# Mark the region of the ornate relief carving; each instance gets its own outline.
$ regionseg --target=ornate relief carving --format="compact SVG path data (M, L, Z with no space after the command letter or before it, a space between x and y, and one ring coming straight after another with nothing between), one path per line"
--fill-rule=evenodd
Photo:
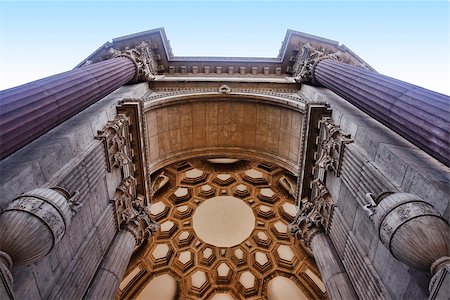
M38 188L25 193L12 201L0 215L0 242L1 240L0 250L8 254L15 265L21 265L30 263L48 254L63 237L71 220L72 214L71 208L69 204L71 196L67 192L63 192L58 188Z
M134 174L134 167L132 163L133 152L131 146L131 136L129 131L130 121L126 115L119 113L113 121L109 121L103 129L98 131L98 136L95 138L102 140L104 145L108 172L111 172L113 168L122 168L124 178Z
M117 189L113 200L114 204L116 224L119 230L123 229L131 232L135 238L137 247L141 244L159 229L159 225L151 219L150 214L151 214L149 208L144 203L143 199L139 198L136 193L136 179L131 176L125 178Z
M324 184L320 180L316 179L312 183L314 187L316 195L311 202L306 199L302 199L299 203L299 210L294 220L288 227L291 234L298 239L303 240L306 246L309 247L314 236L319 233L322 232L328 233L335 204Z
M448 241L448 237L450 230L447 222L432 205L426 202L417 196L412 194L399 192L395 193L389 192L384 192L374 199L370 194L368 195L369 203L366 207L366 210L373 221L378 232L381 241L397 259L412 267L427 270L434 272L432 267L433 263L444 257L447 257L449 248ZM443 260L447 261L448 257Z
M319 50L312 47L310 43L305 43L297 55L296 60L293 67L293 74L296 81L301 83L316 84L314 76L314 68L321 60L328 59L340 60L342 58L342 54L340 51L332 52L327 52L323 49Z
M134 83L145 81L150 81L155 79L155 74L157 74L157 64L154 58L151 50L149 45L143 41L134 49L126 49L122 51L112 48L110 48L109 53L110 57L126 57L130 59L134 64L136 68L136 72L135 76L131 82Z
M153 90L148 94L144 97L144 103L156 99L172 96L191 94L217 93L219 94L223 93L227 90L227 94L250 94L265 95L283 98L300 102L305 103L308 101L296 92L299 90L289 89L259 89L229 88L229 90L225 89L226 85L219 88L190 88L186 89L176 88L169 88L157 89Z
M336 176L340 176L340 169L342 161L342 156L345 145L354 141L351 139L349 134L343 134L339 126L333 123L330 117L323 117L319 122L320 133L319 134L319 157L315 165L326 170L326 171L333 172Z

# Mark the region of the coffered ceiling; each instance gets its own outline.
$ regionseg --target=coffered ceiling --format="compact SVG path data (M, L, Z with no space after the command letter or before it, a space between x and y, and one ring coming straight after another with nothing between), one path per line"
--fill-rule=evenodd
M255 160L243 160L232 156L222 157L183 160L169 165L153 173L152 177L153 197L151 211L152 216L161 226L160 230L144 248L137 251L120 286L118 296L123 299L245 299L323 299L327 297L315 263L309 252L289 236L287 226L295 217L297 211L294 198L297 178L293 174L274 164Z

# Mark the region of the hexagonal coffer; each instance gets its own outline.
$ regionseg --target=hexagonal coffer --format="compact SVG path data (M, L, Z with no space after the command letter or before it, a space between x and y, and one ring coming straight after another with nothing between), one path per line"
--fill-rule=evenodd
M173 234L178 228L178 224L169 220L160 224L160 230L157 237L159 239L165 239L170 238Z
M198 191L197 194L201 197L206 198L210 198L214 196L216 192L216 189L210 185L208 184L204 184L206 185L203 185L198 188L197 187Z
M209 266L213 264L213 263L217 257L216 253L215 248L214 248L207 246L208 247L204 247L200 252L199 250L199 260L201 264Z
M178 247L181 248L189 246L192 242L194 238L194 234L191 232L186 230L181 232L179 232L181 233L177 236L176 241Z
M201 269L196 271L189 276L188 284L190 288L189 293L200 297L204 295L205 293L211 286L208 276L208 274L206 270L201 270Z
M247 170L241 175L244 180L252 184L256 185L260 185L267 184L267 175L260 171L255 169L249 169L251 170Z
M236 181L230 174L220 173L222 174L218 174L213 180L213 182L221 186L227 186Z
M260 251L256 251L252 256L253 266L261 273L263 273L271 269L272 265L272 263L267 253Z
M192 193L191 188L185 187L178 187L169 197L172 202L176 205L184 202L190 199L192 195Z
M178 268L180 271L185 272L189 270L194 264L194 260L195 254L189 250L185 250L185 251L180 252L177 256L174 262L174 266Z
M238 286L241 291L242 294L246 297L255 296L258 292L258 288L259 284L257 279L255 275L251 272L247 270L242 272L238 275Z
M216 279L217 283L220 284L226 284L230 283L232 278L233 272L232 268L225 262L221 262L217 267L215 271Z
M276 261L279 266L290 270L294 270L298 263L298 259L295 254L292 250L290 246L286 245L280 245L274 249L273 252L273 256L275 257Z
M173 255L173 251L172 247L168 244L164 243L166 244L157 244L151 252L150 257L151 260L154 268L156 268L168 265L171 257Z
M278 200L278 197L274 191L270 188L261 188L258 193L257 196L260 200L268 203L273 204Z
M201 170L195 168L185 172L185 178L180 182L183 184L187 184L194 185L203 182L207 179L208 175L207 173Z

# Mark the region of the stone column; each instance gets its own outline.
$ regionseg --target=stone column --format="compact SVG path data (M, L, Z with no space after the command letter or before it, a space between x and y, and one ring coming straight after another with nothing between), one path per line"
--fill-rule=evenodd
M439 93L374 72L370 70L338 61L344 57L341 52L326 53L313 48L308 43L300 53L294 71L297 81L326 87L351 103L369 115L396 132L446 165L450 164L450 154L448 144L450 137L450 127L448 119L450 112L450 97Z
M90 287L84 297L84 299L113 299L116 292L123 277L132 254L136 245L136 240L131 232L124 230L117 233L112 243L111 244L107 253L98 269L94 279Z
M319 269L330 299L340 299L344 300L351 299L357 299L356 295L343 266L335 250L328 237L322 231L313 237L310 245L316 262Z
M153 79L153 73L156 69L151 66L154 62L147 44L142 43L135 49L122 52L111 48L110 54L113 58L39 80L17 87L0 91L0 141L2 145L0 149L0 160L6 157L84 109L126 83L131 83Z
M123 180L117 189L113 201L112 200L115 213L115 219L118 232L110 246L107 253L102 262L83 299L113 299L116 292L122 279L134 250L153 235L158 230L159 225L150 219L150 210L144 203L143 197L136 194L136 180L131 175Z
M450 138L450 127L449 123L450 107L450 97L386 76L367 70L339 62L335 60L327 59L319 62L315 67L314 76L318 83L328 88L380 122L396 132L446 165L450 164L450 154L448 145Z
M340 262L333 245L325 234L328 233L332 217L334 206L334 202L324 184L319 180L315 180L313 183L316 196L310 201L304 199L300 202L299 211L294 221L289 226L289 230L292 235L298 239L302 240L305 246L311 248L318 267L327 290L328 295L331 300L338 299L344 300L351 299L358 299L345 270Z

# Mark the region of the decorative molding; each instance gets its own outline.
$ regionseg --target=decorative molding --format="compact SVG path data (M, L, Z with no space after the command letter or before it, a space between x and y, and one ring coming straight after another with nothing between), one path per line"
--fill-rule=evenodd
M118 114L114 120L107 123L103 129L98 131L96 138L103 141L104 146L108 172L111 172L113 168L121 168L123 171L123 177L127 177L134 174L134 167L132 161L133 156L133 151L131 147L131 140L129 128L130 126L130 120L125 114Z
M158 230L159 226L156 222L151 219L149 209L142 198L137 195L136 190L136 179L132 175L123 180L117 189L113 200L114 206L116 225L119 230L122 229L131 232L135 238L137 246L141 245L144 241L150 237Z
M310 201L306 198L299 201L299 210L294 220L288 227L290 232L294 237L303 241L307 247L310 247L313 237L318 233L323 232L328 234L335 204L323 182L317 179L312 182L312 183L316 196Z
M136 69L136 74L130 83L135 83L154 80L157 73L158 65L153 54L152 50L150 49L150 45L143 41L133 49L124 48L126 49L121 51L111 47L108 52L110 58L119 57L126 57L130 59L134 64Z
M218 95L223 94L251 94L269 96L283 98L303 103L307 103L307 100L302 96L297 93L299 91L296 89L257 89L235 88L231 89L228 85L223 85L218 88L167 88L153 89L150 93L143 97L143 101L146 102L157 99L173 96L181 95L196 94L217 93Z
M335 176L339 176L342 162L342 158L345 145L354 141L350 138L350 134L343 134L339 126L334 123L330 117L323 117L319 122L319 148L318 153L320 153L315 165L327 171L335 174Z

